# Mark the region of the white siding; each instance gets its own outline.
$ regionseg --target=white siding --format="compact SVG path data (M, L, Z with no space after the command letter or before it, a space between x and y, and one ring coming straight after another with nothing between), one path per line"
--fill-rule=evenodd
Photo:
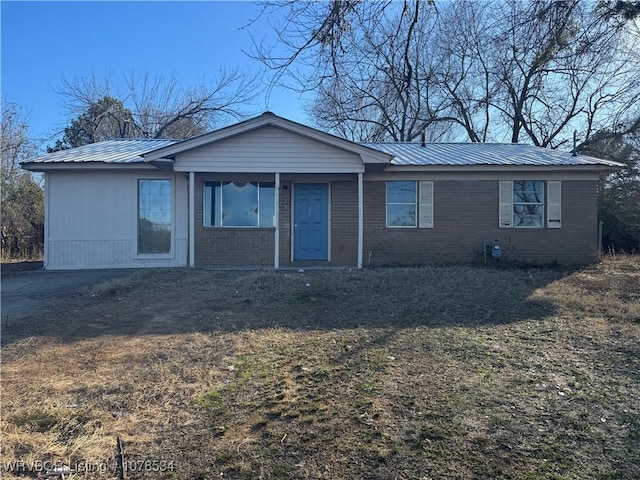
M187 263L187 182L184 176L166 172L141 173L129 172L103 172L50 172L47 179L47 208L46 269L73 269L110 267L117 268L156 266L181 266ZM137 251L137 210L138 206L137 191L139 178L172 179L174 188L174 205L172 251L169 256L138 256Z
M175 166L175 171L274 173L355 173L364 171L363 162L359 155L271 126L267 126L241 135L200 147L178 155Z

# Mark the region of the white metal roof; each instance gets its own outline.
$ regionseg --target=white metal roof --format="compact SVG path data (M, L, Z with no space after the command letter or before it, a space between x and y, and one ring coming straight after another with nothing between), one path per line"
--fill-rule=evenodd
M424 146L418 143L364 143L364 145L380 150L394 156L390 164L401 166L474 166L479 165L510 166L597 166L620 167L618 163L582 155L573 156L573 153L522 144L468 143L428 143Z
M95 162L118 164L137 163L144 162L142 155L151 151L162 148L177 142L177 140L169 139L113 139L64 150L58 151L27 160L24 164L80 163Z
M618 163L582 155L573 156L570 152L555 150L522 144L460 143L428 143L424 146L418 143L365 143L361 145L393 157L389 165L400 166L544 166L548 167L565 166L619 167ZM170 139L114 139L51 153L22 162L27 169L54 164L125 164L144 163L155 155L149 155L145 161L144 155L166 150L168 146L185 141Z

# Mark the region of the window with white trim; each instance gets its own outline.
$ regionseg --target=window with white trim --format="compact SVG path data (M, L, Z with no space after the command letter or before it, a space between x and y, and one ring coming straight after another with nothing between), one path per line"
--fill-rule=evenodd
M546 227L551 228L561 228L561 182L557 181L527 180L499 181L499 228L544 228L546 214ZM545 193L545 186L548 191Z
M520 181L513 181L513 227L517 227L527 228L531 227L536 228L542 228L544 225L544 181L518 180Z
M205 227L249 227L266 228L274 226L275 208L275 184L271 182L254 182L206 181L204 185L203 206L203 223Z
M138 184L138 254L168 254L171 250L172 224L172 180L156 179L139 179Z
M390 228L433 228L433 182L429 181L388 181L386 184L386 225Z

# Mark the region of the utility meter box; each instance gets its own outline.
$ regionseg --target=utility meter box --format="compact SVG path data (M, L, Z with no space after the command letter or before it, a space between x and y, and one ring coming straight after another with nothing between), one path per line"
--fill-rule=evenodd
M483 241L483 249L484 259L485 263L488 259L499 260L502 256L502 251L499 239L489 241Z

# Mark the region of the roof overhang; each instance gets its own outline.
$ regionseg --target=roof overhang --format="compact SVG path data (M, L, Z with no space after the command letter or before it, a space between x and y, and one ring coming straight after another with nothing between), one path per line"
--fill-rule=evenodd
M75 163L71 162L61 163L24 162L20 164L23 169L34 172L65 171L84 171L88 170L95 171L99 170L120 171L142 170L149 171L157 170L159 166L149 163L124 163L94 162L79 162ZM170 169L172 170L172 165Z
M279 128L315 141L359 155L362 160L363 164L379 164L388 165L394 156L338 137L278 116L270 112L266 112L259 116L200 136L185 140L163 148L144 154L145 162L152 162L159 160L175 159L178 154L206 145L248 133L255 130L269 126Z
M618 166L597 164L599 165L389 165L384 168L384 172L444 172L448 173L459 172L502 172L506 173L523 172L534 172L538 173L545 172L574 172L597 173L603 175L618 172L623 165Z

